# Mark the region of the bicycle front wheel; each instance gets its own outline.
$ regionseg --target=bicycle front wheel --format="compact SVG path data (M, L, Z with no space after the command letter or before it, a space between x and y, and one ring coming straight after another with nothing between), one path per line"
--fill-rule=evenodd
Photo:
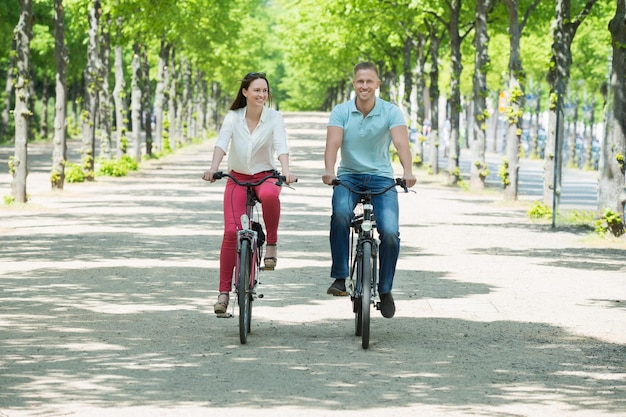
M352 301L353 301L353 310L355 314L355 336L361 336L362 332L362 308L360 295L355 291L354 297Z
M250 330L251 314L251 301L252 295L250 291L251 258L250 242L244 239L241 243L240 257L239 262L239 271L237 287L239 310L239 327L240 341L243 345L247 343L247 337Z
M365 241L363 244L363 250L361 266L361 308L362 324L361 328L362 346L363 350L369 348L370 326L370 314L371 294L372 286L373 268L372 249L371 242Z
M354 263L355 284L352 297L353 307L353 311L355 315L355 335L359 337L362 335L363 320L362 319L362 288L363 276L362 272L363 268L363 259L359 248L357 246L356 257ZM352 270L351 275L352 277Z

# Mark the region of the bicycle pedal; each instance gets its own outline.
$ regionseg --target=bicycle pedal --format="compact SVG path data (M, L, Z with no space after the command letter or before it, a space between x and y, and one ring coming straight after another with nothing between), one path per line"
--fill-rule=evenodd
M216 317L219 318L232 318L233 316L233 314L229 313L219 313L221 314L216 314Z
M261 270L266 271L274 271L275 269L275 267L269 267L263 266L261 269Z
M380 302L376 302L375 305L376 310L381 310L381 304Z

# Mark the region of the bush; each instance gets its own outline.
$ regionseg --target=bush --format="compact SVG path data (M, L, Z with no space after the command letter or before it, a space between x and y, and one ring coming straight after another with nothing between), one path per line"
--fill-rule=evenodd
M68 183L77 183L85 181L85 176L83 171L80 165L76 164L71 164L71 163L66 166L65 173L65 178Z
M620 215L609 209L606 209L603 216L597 220L596 225L595 232L603 236L610 232L614 236L618 237L622 236L626 232Z
M552 217L552 211L550 207L544 204L540 201L535 201L532 207L528 210L528 214L531 219L548 219Z
M99 164L98 175L107 176L119 177L127 175L129 171L135 171L139 169L139 164L131 157L127 155L123 155L118 159L103 159L99 160Z
M121 155L123 156L119 159L119 163L125 165L128 169L130 171L137 171L139 168L139 163L134 159L128 155Z

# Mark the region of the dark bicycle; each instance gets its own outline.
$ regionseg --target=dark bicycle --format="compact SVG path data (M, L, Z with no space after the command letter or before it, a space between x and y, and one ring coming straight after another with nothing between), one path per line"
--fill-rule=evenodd
M379 311L381 305L376 301L378 282L378 253L379 243L374 234L376 224L371 197L383 194L398 185L408 192L405 180L396 178L394 183L383 189L378 191L354 189L336 178L331 183L335 186L343 186L351 192L360 196L355 212L363 211L355 215L351 224L354 233L351 242L351 259L349 291L353 305L353 311L355 315L355 336L361 336L363 349L367 349L369 345L370 325L370 306L374 305ZM354 236L358 238L354 248Z
M237 247L237 258L235 272L236 281L235 286L239 309L239 325L240 343L247 344L247 337L251 330L252 301L257 298L256 286L260 283L261 260L263 256L263 249L264 237L260 222L254 222L254 212L256 205L259 201L254 191L255 187L271 179L277 179L276 185L281 187L287 178L276 171L254 182L241 182L232 175L220 171L213 174L213 179L221 179L228 176L236 185L246 187L246 211L241 217L241 230L238 230ZM259 294L258 298L263 298L263 294Z

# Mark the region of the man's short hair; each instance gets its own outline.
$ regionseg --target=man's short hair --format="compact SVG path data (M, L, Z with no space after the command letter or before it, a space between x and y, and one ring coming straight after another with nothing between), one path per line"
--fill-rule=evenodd
M356 65L355 65L353 73L355 76L358 70L373 70L376 74L378 77L378 71L376 65L371 62L365 61L366 62L361 62Z

